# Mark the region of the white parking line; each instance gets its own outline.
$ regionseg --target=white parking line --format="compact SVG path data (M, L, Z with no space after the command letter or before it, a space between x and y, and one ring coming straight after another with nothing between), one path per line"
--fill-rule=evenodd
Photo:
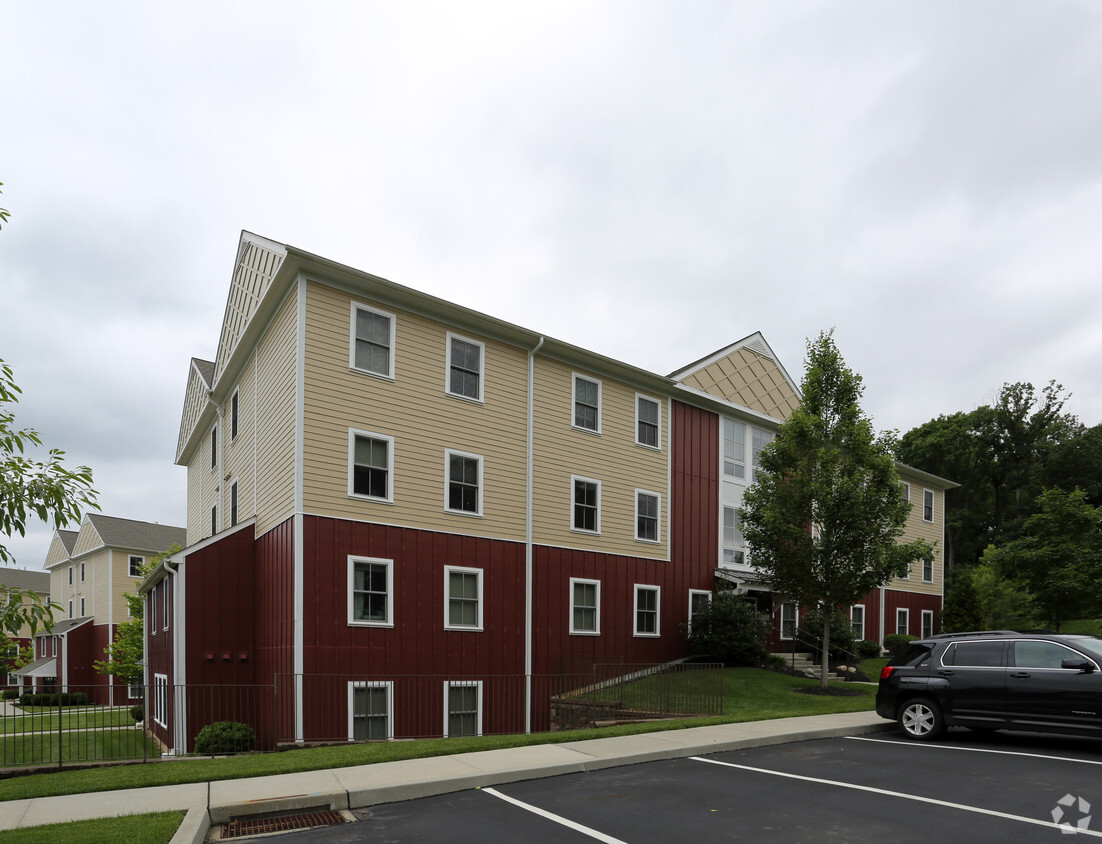
M523 809L593 838L606 844L627 844L625 842L541 809L501 793L493 788L481 788L480 791L492 795Z
M1052 821L1047 821L990 810L972 806L862 785L764 769L711 759L693 756L692 760L764 774L867 792L966 811L1064 831L1066 827ZM1102 832L1086 830L1076 830L1077 834L1102 838Z
M901 746L919 748L923 747L967 751L978 753L987 753L1019 756L1042 759L1073 762L1095 765L1102 765L1102 761L1096 760L1079 759L1072 757L1066 757L995 749L977 748L965 746L903 740L878 739L856 736L845 736L849 739L892 744L896 746Z

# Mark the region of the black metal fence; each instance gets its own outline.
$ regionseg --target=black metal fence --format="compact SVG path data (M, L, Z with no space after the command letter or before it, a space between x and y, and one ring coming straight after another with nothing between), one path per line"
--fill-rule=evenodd
M574 729L610 723L660 717L713 716L723 713L723 667L714 664L594 665L586 672L531 676L323 675L277 675L271 685L170 685L160 682L142 688L142 696L114 706L91 705L95 690L69 687L64 694L4 700L0 717L0 767L50 766L119 760L159 760L163 752L215 754L253 750L268 751L289 745L519 733Z

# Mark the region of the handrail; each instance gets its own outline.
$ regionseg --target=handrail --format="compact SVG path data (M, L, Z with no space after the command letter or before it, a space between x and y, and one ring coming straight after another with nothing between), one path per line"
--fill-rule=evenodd
M802 638L801 633L809 635L806 630L802 630L798 627L793 628L793 636L789 640L792 644L790 664L794 671L795 645L797 642L803 645L810 646L813 652L820 649L820 644L818 640L811 640ZM859 657L856 653L840 647L835 647L832 643L831 651L839 652L848 657L853 661L858 661Z

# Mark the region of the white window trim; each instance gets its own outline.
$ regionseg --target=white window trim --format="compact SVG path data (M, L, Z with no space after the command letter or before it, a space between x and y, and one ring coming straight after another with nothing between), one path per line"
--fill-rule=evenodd
M602 488L601 481L583 476L570 475L570 511L569 522L571 532L589 535L601 535ZM580 481L596 485L597 502L596 507L596 530L583 529L575 526L576 483Z
M86 562L82 561L79 565L79 581L82 583L86 582Z
M75 569L75 565L70 565L68 568L68 585L74 585Z
M910 483L905 481L900 481L899 483L902 489L903 493L904 500L910 503Z
M751 464L747 459L747 453L752 447L752 434L748 443L747 432L751 430L751 426L741 420L723 416L719 429L719 447L720 477L726 479L730 482L746 486L751 482L749 468ZM725 454L726 430L729 424L742 426L742 454L741 458L732 457L729 462ZM727 473L725 463L730 462L735 469L733 473ZM737 475L737 467L742 467L742 475Z
M636 488L634 494L634 506L635 512L634 525L635 541L655 545L661 544L662 540L662 497L660 493ZM645 495L654 497L657 503L656 526L656 538L653 539L645 538L639 535L639 499L640 495Z
M451 687L476 687L477 691L476 704L477 709L476 716L476 735L481 736L483 732L483 684L481 680L472 681L444 681L443 710L443 737L449 737L449 696Z
M394 596L393 581L394 561L390 559L348 555L347 598L347 622L348 626L394 628ZM354 599L355 569L357 564L367 564L384 565L386 569L386 621L375 621L367 619L358 619L354 617L355 603Z
M929 619L929 625L930 635L933 635L934 631L934 610L920 610L920 635L924 636L928 635L925 633L926 627L926 620Z
M903 627L904 626L906 631L904 635L910 635L909 632L910 627L909 622L909 608L901 607L896 608L894 632L899 633L900 623L900 618L905 619Z
M445 392L448 396L479 404L484 404L484 396L486 357L485 343L466 336L448 331L446 337ZM473 397L460 393L452 392L451 387L452 347L453 339L479 347L478 396Z
M927 583L933 583L935 579L935 568L936 560L932 558L927 563L926 559L922 561L922 582ZM927 577L927 572L929 573L929 577Z
M795 636L786 636L784 630L784 621L785 623L784 608L791 605L794 609L794 629L798 630L799 624L799 606L798 602L792 601L785 601L777 608L778 618L778 635L780 640L785 641L793 641Z
M699 595L704 595L708 597L709 604L714 597L712 591L695 589L688 589L687 623L689 631L691 631L691 627L693 612L693 597Z
M662 402L658 399L652 396L640 393L635 393L635 444L650 449L657 451L662 451ZM639 405L640 399L646 400L654 403L657 407L657 444L653 446L639 441L639 425L641 421L639 414Z
M661 586L653 584L634 584L633 595L632 620L633 636L639 638L659 638L661 634ZM654 591L656 595L655 608L655 632L641 632L638 627L638 619L639 605L638 600L640 592L645 590Z
M449 630L473 632L483 632L484 597L484 569L478 568L444 565L444 629ZM451 573L477 574L477 620L476 625L464 625L450 624L450 577Z
M600 435L602 431L603 403L603 384L601 380L591 376L577 372L573 372L571 378L571 396L570 415L571 427L575 430L582 431L587 433ZM577 384L579 378L597 384L597 403L596 428L586 428L576 424Z
M216 423L211 429L210 443L211 453L211 464L210 468L212 473L217 470L218 462L218 427Z
M347 489L348 497L356 500L390 504L394 504L395 477L394 479L395 441L393 437L362 429L349 428L348 439L348 468ZM381 440L385 440L388 444L387 488L385 497L378 497L354 492L355 442L357 436Z
M82 595L80 598L80 617L85 617L86 607L86 598Z
M128 555L128 576L141 578L140 569L145 562L144 556L136 555ZM137 565L138 573L136 574L131 571L134 559L138 561Z
M861 634L859 638L863 641L865 639L866 625L866 606L862 603L851 605L849 616L850 616L850 623L853 627L853 618L854 610L860 609L862 621L861 622Z
M71 598L68 602L68 618L70 619L74 618L74 602Z
M229 489L229 515L230 527L235 526L240 523L241 519L240 506L240 490L238 480L234 479L231 483Z
M444 496L444 511L450 514L479 518L483 516L484 471L484 459L482 455L451 449L445 449L444 472L445 481ZM449 506L450 498L450 459L452 455L477 460L477 499L475 512L458 509L453 509Z
M212 536L218 533L218 508L217 501L211 505L210 511Z
M397 321L394 314L362 303L353 301L351 304L349 346L349 367L351 371L390 381L396 380L396 333ZM356 333L357 313L360 309L390 319L389 355L388 366L389 374L383 374L367 369L357 367L355 358L356 348Z
M166 674L154 674L154 694L152 720L163 728L167 728L168 679Z
M230 417L229 427L230 431L230 440L231 444L236 441L240 431L240 406L239 389L235 388L229 401Z
M934 491L929 489L923 489L923 521L931 524L936 523L936 496ZM927 494L930 499L930 505L931 517L927 520L925 508Z
M570 577L569 584L568 604L569 608L569 634L581 636L600 636L601 632L601 581L592 579ZM576 584L595 586L595 630L580 630L575 628L575 617L574 588Z
M170 622L170 589L169 585L171 581L166 577L161 583L163 594L163 630L168 631Z
M348 681L348 741L356 741L354 734L354 691L359 688L384 688L386 692L387 719L386 740L394 740L394 734L393 681Z

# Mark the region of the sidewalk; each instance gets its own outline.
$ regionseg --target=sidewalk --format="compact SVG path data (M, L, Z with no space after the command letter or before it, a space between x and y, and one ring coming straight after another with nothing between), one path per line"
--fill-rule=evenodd
M0 802L0 829L12 829L52 823L182 809L188 813L171 844L201 844L212 825L225 823L234 818L294 810L353 809L479 787L638 763L799 741L869 733L892 729L894 725L869 711L710 726L646 734L496 750L256 778Z

